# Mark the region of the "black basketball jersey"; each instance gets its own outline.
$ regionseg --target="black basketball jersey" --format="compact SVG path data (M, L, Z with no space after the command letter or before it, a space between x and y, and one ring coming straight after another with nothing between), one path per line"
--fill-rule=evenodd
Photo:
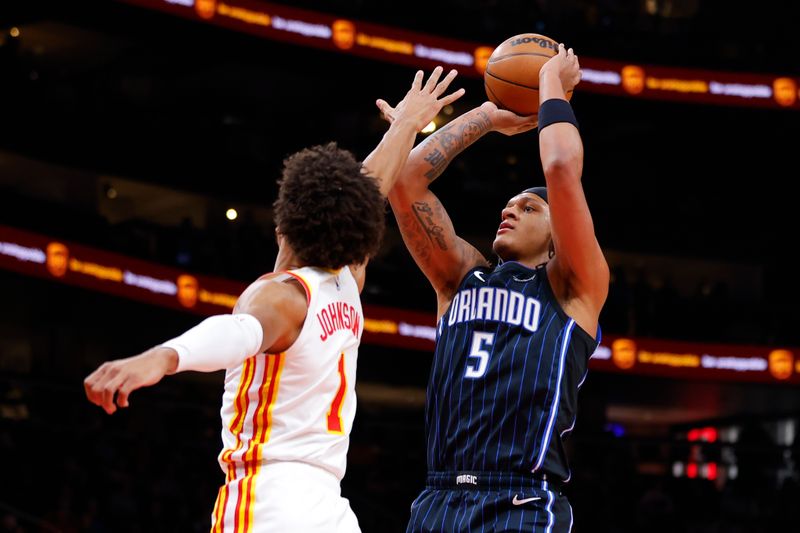
M494 269L475 267L463 279L448 309L437 324L437 339L426 402L426 421L429 471L491 471L547 474L547 478L568 481L570 476L563 441L574 427L578 392L586 376L589 359L598 344L592 337L578 326L559 306L549 284L545 268L530 269L516 262L505 262Z

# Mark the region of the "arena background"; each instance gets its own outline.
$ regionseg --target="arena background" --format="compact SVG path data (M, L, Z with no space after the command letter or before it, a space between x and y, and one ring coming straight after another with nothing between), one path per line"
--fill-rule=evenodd
M416 65L267 38L191 14L203 2L12 1L0 5L0 365L0 531L184 532L207 530L218 483L220 374L181 374L131 396L131 408L110 417L84 399L82 379L102 361L137 353L194 325L203 313L109 289L97 281L51 275L36 260L37 243L61 242L108 267L115 261L159 272L186 272L224 288L241 286L272 267L275 250L270 210L283 157L305 146L334 140L363 159L386 130L373 105L376 97L396 102L406 91ZM647 97L578 88L573 99L586 149L584 183L598 234L615 276L601 323L609 339L627 339L645 347L632 367L610 356L598 361L581 392L578 423L570 444L574 477L566 490L575 508L575 532L747 532L800 530L798 472L800 317L794 253L798 225L796 189L800 127L796 30L800 8L773 0L745 7L743 3L697 0L380 2L310 0L291 4L316 13L461 42L495 44L516 33L539 32L564 41L590 61L722 72L730 79L793 79L795 97L785 105L749 98L720 102L692 101L692 91L654 93ZM360 351L357 414L343 487L366 533L403 531L411 502L424 483L423 406L431 352L424 335L435 305L434 294L411 261L387 212L388 234L380 255L370 264L364 300L376 317ZM435 185L460 234L488 253L503 202L524 187L543 184L535 132L511 138L491 133L457 159ZM436 120L440 126L485 98L479 75L457 78L468 94ZM691 361L740 361L739 367L698 370ZM259 0L231 1L226 4L258 12ZM785 357L783 370L770 364L776 353Z

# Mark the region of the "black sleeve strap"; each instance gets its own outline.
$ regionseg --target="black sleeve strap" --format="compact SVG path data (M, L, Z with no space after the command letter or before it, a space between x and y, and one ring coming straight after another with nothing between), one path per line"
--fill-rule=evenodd
M569 102L565 100L556 98L552 98L547 100L540 105L538 116L538 129L540 132L546 127L555 123L562 122L569 122L578 128L578 124L573 111Z

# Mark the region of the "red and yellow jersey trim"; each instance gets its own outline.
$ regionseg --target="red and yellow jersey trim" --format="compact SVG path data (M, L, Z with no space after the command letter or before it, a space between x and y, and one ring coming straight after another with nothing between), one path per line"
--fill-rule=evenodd
M228 464L226 483L220 490L215 506L212 533L223 533L230 487L237 486L237 497L233 512L234 533L251 532L255 502L255 479L262 467L263 447L269 439L272 425L272 412L277 396L281 374L285 360L285 353L265 355L261 383L258 388L258 398L256 406L252 413L252 421L253 435L247 439L247 448L243 450L239 457L239 464L243 466L243 476L237 479L237 463L232 456L237 452L243 449L244 442L240 435L248 409L247 395L254 380L255 357L248 359L252 364L244 369L234 404L235 415L230 427L232 432L238 428L236 445L223 453L222 460ZM245 399L243 408L240 399Z
M291 271L285 271L285 273L299 281L305 291L307 299L307 304L310 305L311 299L311 291L310 286L307 280L301 275Z

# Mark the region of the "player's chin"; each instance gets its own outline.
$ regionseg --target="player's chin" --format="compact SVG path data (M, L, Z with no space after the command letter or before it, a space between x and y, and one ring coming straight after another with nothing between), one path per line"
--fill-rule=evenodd
M502 258L507 254L510 248L510 240L505 235L499 234L501 235L496 235L495 239L492 245L492 249L495 254Z

